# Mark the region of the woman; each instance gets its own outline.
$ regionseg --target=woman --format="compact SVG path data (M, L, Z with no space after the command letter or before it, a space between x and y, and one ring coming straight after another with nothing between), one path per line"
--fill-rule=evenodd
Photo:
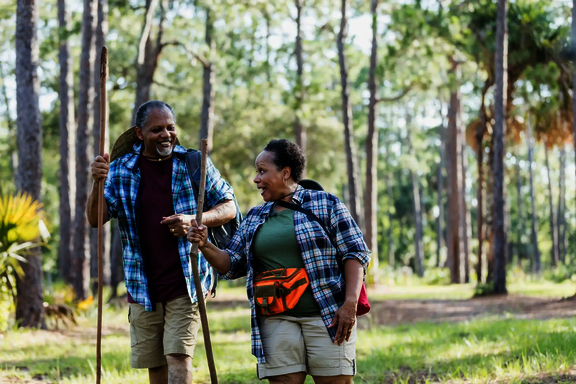
M247 293L251 304L252 322L252 351L258 361L258 377L268 379L270 383L304 383L307 374L312 375L316 383L351 383L355 372L356 308L364 274L370 260L369 252L359 229L343 203L335 196L325 192L305 189L298 185L306 163L305 155L296 144L284 139L270 141L255 161L256 173L254 180L265 203L251 209L225 250L220 250L207 241L206 226L199 226L193 221L188 236L189 242L197 242L202 253L209 263L228 280L247 276ZM259 297L261 277L285 268L293 268L297 271L305 271L309 284L300 287L301 295L292 308L276 315ZM329 234L316 222L303 213L280 206L280 201L296 204L313 212L324 224ZM333 248L330 236L339 249Z

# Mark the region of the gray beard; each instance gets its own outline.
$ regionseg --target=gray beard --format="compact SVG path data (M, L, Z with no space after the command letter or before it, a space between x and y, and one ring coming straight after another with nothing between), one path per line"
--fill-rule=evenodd
M156 148L159 155L163 157L169 156L172 152L173 150L173 146L169 146L171 147L161 150L157 147Z

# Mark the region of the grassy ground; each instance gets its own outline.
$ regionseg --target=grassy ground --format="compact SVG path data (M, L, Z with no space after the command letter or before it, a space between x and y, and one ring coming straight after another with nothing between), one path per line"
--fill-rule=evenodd
M357 358L358 374L354 382L379 383L449 382L500 382L504 383L575 382L576 319L519 320L510 318L494 317L458 323L424 323L391 327L376 327L359 331ZM79 326L64 332L14 330L0 335L0 382L33 382L94 383L96 312L92 307L79 320ZM250 354L249 311L244 308L211 309L209 315L213 346L220 382L225 383L256 383L255 360ZM144 383L147 377L145 370L134 370L129 367L129 353L130 347L126 309L107 308L104 318L103 365L105 383ZM430 298L467 298L459 295L465 289L458 287L411 287L405 297ZM555 296L565 296L573 293L572 286L539 284L522 287L520 291ZM193 365L195 382L210 382L200 331L198 345ZM223 292L224 296L235 297L242 292Z

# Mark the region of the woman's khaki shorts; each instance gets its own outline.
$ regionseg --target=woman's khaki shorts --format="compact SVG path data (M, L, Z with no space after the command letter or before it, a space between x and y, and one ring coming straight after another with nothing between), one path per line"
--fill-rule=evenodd
M156 311L145 312L143 305L130 303L128 317L130 324L131 352L131 368L153 368L166 364L165 354L183 354L193 357L197 333L200 326L200 318L197 303L192 304L189 296L183 296L170 301L156 304Z
M326 376L355 375L356 371L355 358L356 335L356 326L354 326L349 342L344 341L341 346L333 343L321 317L298 317L278 315L269 317L260 317L260 332L264 350L264 354L266 362L258 365L257 370L259 379L273 376L289 374L303 371L313 376Z

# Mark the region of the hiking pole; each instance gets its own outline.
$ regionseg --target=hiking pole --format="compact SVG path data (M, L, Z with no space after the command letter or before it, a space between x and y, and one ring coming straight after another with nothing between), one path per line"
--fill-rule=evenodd
M102 302L103 288L103 233L104 201L104 180L98 182L98 252L98 305L97 332L97 337L96 356L97 360L96 375L96 383L100 384L101 380L101 349L102 327L102 316L103 306ZM108 68L107 47L103 46L101 51L100 66L100 133L99 152L100 156L104 156L105 148L105 138L107 118L107 96L106 85L108 74Z
M198 304L200 313L207 360L212 384L217 384L218 382L211 344L205 303L199 275L198 264L198 243L193 243L191 249L191 256L193 276ZM208 144L207 139L202 139L201 144L201 151L202 155L201 166L201 174L198 197L196 219L197 224L200 225L202 221L202 208L204 205L204 199L206 183L206 171L207 149Z

